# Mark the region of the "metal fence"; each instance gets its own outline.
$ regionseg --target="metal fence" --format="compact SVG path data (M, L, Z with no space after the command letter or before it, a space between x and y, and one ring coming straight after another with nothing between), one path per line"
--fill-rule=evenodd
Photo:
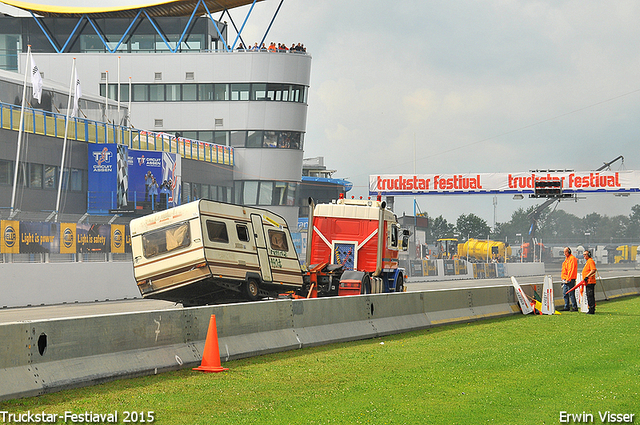
M184 158L232 166L234 165L234 151L232 147L180 137L176 137L166 133L158 133L82 118L73 117L69 119L68 140L92 143L116 143L126 145L130 148L176 153ZM25 107L23 131L30 133L59 138L64 138L65 133L66 115ZM19 131L21 107L13 104L0 103L0 128Z

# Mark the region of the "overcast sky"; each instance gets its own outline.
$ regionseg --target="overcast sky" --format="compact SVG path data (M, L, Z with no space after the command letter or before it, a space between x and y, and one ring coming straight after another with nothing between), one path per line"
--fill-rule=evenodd
M266 41L304 43L313 58L304 157L324 156L326 165L355 184L350 194L368 196L368 175L382 173L414 173L414 144L416 173L516 172L537 169L592 170L622 154L626 170L640 169L638 144L640 133L640 2L634 1L455 1L323 1L285 0ZM493 195L419 196L419 209L454 222L461 213L475 213L494 225ZM587 200L563 202L557 207L582 217L591 211L609 215L629 214L631 206L640 203L640 194L621 199L612 195L589 195ZM243 35L248 44L260 40L280 1L269 0L256 4ZM535 200L516 201L506 195L497 197L497 222L508 221L516 208L533 205ZM413 214L412 198L396 198L396 213ZM247 8L234 10L234 20L241 23ZM621 170L619 161L611 169Z
M266 41L304 43L313 58L304 157L324 156L326 165L355 184L349 195L368 196L369 174L413 173L415 156L416 173L518 172L539 169L592 170L622 154L626 170L640 170L638 144L640 133L640 1L466 1L432 0L384 2L375 0L325 1L285 0ZM493 195L419 196L419 209L454 222L460 214L472 212L494 225ZM629 214L631 206L640 203L640 194L626 198L594 194L578 202L562 202L559 207L580 217L593 211L606 215ZM260 41L280 1L268 0L257 3L242 35L248 44ZM497 222L508 221L515 209L536 204L535 200L516 201L506 195L497 197ZM412 197L396 198L396 213L413 214ZM249 7L231 10L237 26L241 25ZM612 169L621 169L618 161Z

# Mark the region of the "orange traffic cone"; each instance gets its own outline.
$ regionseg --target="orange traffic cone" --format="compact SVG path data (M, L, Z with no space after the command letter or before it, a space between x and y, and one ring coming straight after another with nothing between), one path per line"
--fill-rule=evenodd
M221 367L218 342L217 329L215 315L211 315L207 336L206 338L203 356L201 364L198 368L193 368L193 370L205 372L212 372L216 373L229 370L230 369Z

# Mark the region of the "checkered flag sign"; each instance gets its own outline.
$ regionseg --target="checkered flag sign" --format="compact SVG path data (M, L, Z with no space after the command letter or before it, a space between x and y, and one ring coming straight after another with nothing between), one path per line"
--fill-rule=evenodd
M35 63L32 55L30 52L31 76L31 81L33 89L33 97L39 102L41 102L42 90L43 85L42 78L39 71L38 67Z

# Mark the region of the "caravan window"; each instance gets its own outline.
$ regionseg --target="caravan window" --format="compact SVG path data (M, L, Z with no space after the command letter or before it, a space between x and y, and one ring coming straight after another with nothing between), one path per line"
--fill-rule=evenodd
M143 250L143 254L145 258L149 258L189 246L191 240L188 222L183 222L165 228L149 232L142 236Z
M247 226L242 224L238 224L236 225L238 240L247 242L250 240Z
M228 243L229 241L226 225L224 222L213 221L207 219L206 224L208 235L210 241L215 242Z
M286 235L284 232L275 230L269 230L269 239L271 247L274 250L284 251L288 251L288 247Z

